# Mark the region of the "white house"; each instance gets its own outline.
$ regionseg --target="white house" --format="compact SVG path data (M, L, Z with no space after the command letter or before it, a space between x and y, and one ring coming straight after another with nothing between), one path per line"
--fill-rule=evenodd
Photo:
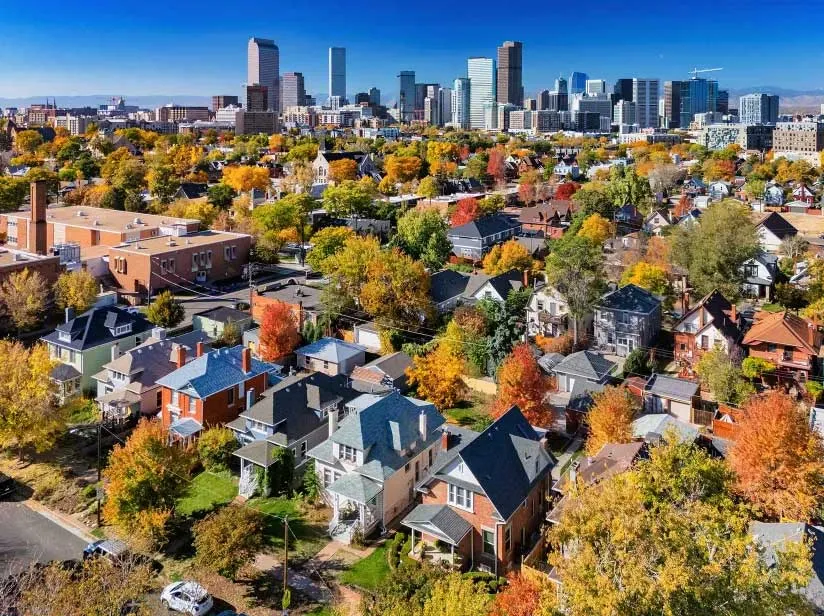
M661 235L664 229L672 224L669 214L669 211L665 209L660 209L654 211L647 216L643 224L643 230L647 233L653 235Z
M708 188L708 195L713 200L720 200L729 197L732 193L733 188L730 183L722 180L718 180L710 184Z
M526 311L528 335L558 336L566 332L569 326L568 318L569 314L569 306L565 299L554 287L545 286L532 292Z
M762 252L755 257L745 262L742 266L743 273L745 278L742 289L745 296L770 300L772 296L778 270L778 258L776 255Z
M796 236L798 232L796 228L783 217L779 214L775 212L771 212L764 215L759 221L756 226L756 230L758 234L762 249L768 252L774 253L778 252L782 241L787 238Z

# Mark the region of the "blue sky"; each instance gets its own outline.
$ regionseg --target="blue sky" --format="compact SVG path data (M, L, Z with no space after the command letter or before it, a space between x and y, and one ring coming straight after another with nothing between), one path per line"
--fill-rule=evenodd
M333 45L347 47L348 93L365 90L374 84L382 90L384 102L396 96L396 74L403 69L415 70L419 81L447 83L465 74L468 55L494 55L496 46L508 38L524 41L524 84L528 96L543 87L551 87L555 76L577 70L611 81L619 77L687 78L690 67L725 67L716 75L722 86L736 89L763 84L804 90L824 87L824 49L810 29L810 20L820 17L823 0L766 0L752 3L699 0L684 4L639 0L630 4L601 1L507 3L499 0L475 0L459 3L342 2L338 0L286 0L252 1L180 0L167 4L88 0L70 9L65 1L41 0L35 9L4 10L0 22L0 97L99 94L177 94L202 95L239 93L245 78L246 41L250 35L275 39L281 51L281 71L303 71L309 93L326 92L326 48Z

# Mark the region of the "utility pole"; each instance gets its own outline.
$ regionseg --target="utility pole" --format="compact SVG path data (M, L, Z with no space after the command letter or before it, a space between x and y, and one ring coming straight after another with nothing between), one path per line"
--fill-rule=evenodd
M97 427L97 484L96 488L97 508L97 527L100 528L101 524L101 516L102 486L101 477L102 473L101 460L101 432L102 418L98 420Z
M288 514L284 518L284 552L283 575L283 589L284 597L288 589L288 535L289 531Z

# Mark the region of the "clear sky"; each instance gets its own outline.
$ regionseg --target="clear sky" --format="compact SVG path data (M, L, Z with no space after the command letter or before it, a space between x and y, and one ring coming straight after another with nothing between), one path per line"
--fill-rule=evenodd
M824 11L824 0L763 0L731 2L700 0L685 3L638 0L627 4L602 0L512 3L490 0L446 3L363 0L357 4L330 0L196 0L148 3L89 0L76 4L60 0L40 0L36 5L5 8L0 19L0 97L100 94L239 94L245 78L246 41L250 35L274 39L281 50L281 72L303 71L309 93L325 92L327 47L347 47L347 91L351 94L375 85L382 90L384 103L396 97L398 71L415 69L418 81L448 83L465 73L468 55L494 55L497 44L510 39L524 42L524 85L528 97L541 88L551 88L554 77L579 69L593 78L643 77L684 80L692 67L725 67L715 75L722 86L735 89L763 85L802 89L824 88L824 46L815 26Z

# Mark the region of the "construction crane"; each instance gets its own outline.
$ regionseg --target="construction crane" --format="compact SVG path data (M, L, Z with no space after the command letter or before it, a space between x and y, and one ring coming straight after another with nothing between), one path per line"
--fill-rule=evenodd
M687 71L692 74L692 78L695 79L697 78L697 74L700 73L710 72L723 70L723 68L719 68L699 69L695 68L690 71Z

